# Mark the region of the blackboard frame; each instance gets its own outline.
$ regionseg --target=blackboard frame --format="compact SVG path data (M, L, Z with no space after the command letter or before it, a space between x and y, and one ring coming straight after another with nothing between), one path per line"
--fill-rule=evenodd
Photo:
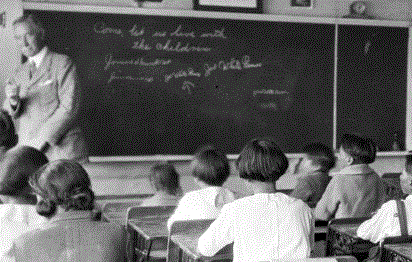
M172 12L163 10L143 9L138 9L123 7L110 8L106 7L74 6L70 5L54 4L28 3L23 3L23 9L42 10L67 11L82 12L95 12L121 14L139 14L172 16L187 16L207 18L208 17L218 17L222 16L226 19L237 19L240 17L235 13L231 14L227 13L196 11L176 10ZM411 34L410 22L394 21L367 20L331 18L307 17L295 17L272 15L248 14L242 14L242 19L248 20L267 21L278 21L334 24L336 27L340 25L356 25L375 26L404 27L409 28L409 35ZM411 57L412 43L410 36L408 42L408 49L407 68L408 72L407 87L406 115L405 146L406 151L412 149L412 78L411 74L412 70L412 61ZM132 161L136 160L141 161L163 159L185 160L190 156L164 155L159 155L155 156L128 156L118 157L114 156L102 157L91 157L92 161L108 160L113 162L117 159L121 161ZM334 127L333 144L336 149L337 144L336 120L336 101L334 104ZM404 155L406 152L383 152L377 154L390 156L397 155ZM337 85L335 80L334 87L334 92L337 93ZM288 156L298 156L298 154L288 154ZM236 154L231 156L235 158Z
M230 6L210 5L203 5L200 0L194 0L193 2L194 6L194 10L209 11L231 12L246 13L262 13L263 11L263 0L250 0L255 2L256 7L249 8L243 7Z

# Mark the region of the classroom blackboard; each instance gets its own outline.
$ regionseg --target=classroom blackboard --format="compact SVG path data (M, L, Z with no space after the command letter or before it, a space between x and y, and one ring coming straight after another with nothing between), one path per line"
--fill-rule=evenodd
M333 125L333 97L335 28L333 24L269 21L172 16L90 13L24 10L28 12L37 13L44 22L47 33L46 39L50 49L69 55L76 62L84 91L80 121L93 156L157 155L182 155L191 154L201 145L213 143L229 154L237 154L249 139L259 136L273 136L285 153L299 152L303 145L309 142L320 141L332 147Z
M396 135L401 150L405 149L407 85L408 27L395 27L348 25L339 25L338 30L339 39L338 43L337 106L337 133L339 138L342 133L357 133L372 138L380 151L391 151Z

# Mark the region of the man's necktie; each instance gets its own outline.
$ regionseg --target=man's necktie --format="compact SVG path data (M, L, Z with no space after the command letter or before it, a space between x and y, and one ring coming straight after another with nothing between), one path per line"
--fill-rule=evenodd
M33 61L29 63L29 77L31 80L37 70L37 68L34 61Z

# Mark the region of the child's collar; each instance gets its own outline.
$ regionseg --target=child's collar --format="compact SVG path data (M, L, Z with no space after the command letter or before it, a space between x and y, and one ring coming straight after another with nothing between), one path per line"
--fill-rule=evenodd
M355 165L350 165L340 170L335 172L331 172L331 176L340 175L340 174L349 175L364 174L373 172L375 171L366 164L357 164Z

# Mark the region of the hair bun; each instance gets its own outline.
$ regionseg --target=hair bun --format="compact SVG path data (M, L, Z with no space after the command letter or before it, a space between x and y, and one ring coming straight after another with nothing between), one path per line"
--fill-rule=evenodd
M36 210L39 215L49 218L53 216L55 213L57 209L57 204L53 201L43 199L39 201L36 206Z

